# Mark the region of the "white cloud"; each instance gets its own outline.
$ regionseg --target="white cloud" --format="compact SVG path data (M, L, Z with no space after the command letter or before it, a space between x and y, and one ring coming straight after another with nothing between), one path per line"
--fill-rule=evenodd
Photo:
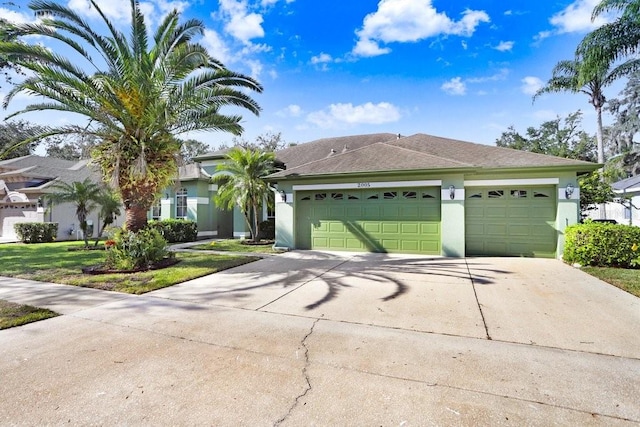
M96 0L97 5L108 18L115 21L125 21L129 19L131 7L129 0ZM94 18L99 17L98 13L88 0L69 0L67 6L78 14Z
M509 69L504 68L499 70L499 72L490 76L482 77L470 78L465 80L466 83L483 83L493 81L498 81L505 80L509 74Z
M535 95L538 90L544 86L544 82L540 78L532 76L527 76L521 80L522 84L521 89L524 94L531 95Z
M600 0L576 0L564 9L551 17L549 21L556 29L557 33L561 34L563 33L586 32L590 31L609 21L607 17L600 16L593 23L591 20L591 15L595 6L600 3Z
M501 41L498 45L494 47L494 49L503 52L507 51L511 51L514 45L514 41Z
M315 65L317 64L321 64L328 63L333 61L333 58L328 54L324 53L320 53L320 54L311 58L311 63Z
M225 28L232 36L246 44L250 42L251 39L264 37L264 30L262 26L263 19L262 15L255 13L250 13L248 9L248 4L246 0L219 0L220 6L220 11L227 23Z
M330 128L342 125L375 124L380 124L394 122L398 121L401 117L399 109L392 104L386 102L382 102L375 104L369 102L359 105L354 105L350 103L345 103L331 104L327 109L311 113L307 115L307 121L324 128Z
M279 0L261 0L260 4L264 7L267 7L275 5ZM294 2L296 0L285 0L285 3L289 4Z
M303 114L303 110L300 106L295 104L292 104L281 110L280 110L275 114L281 117L299 117Z
M0 17L10 22L18 24L33 22L34 18L28 14L19 12L12 10L6 8L0 7Z
M441 89L445 92L450 95L466 95L466 84L462 81L461 77L456 77L442 84Z
M389 48L380 47L380 43L405 42L416 42L431 37L442 35L448 35L471 36L479 24L483 22L491 22L486 12L467 9L462 12L462 18L455 22L442 12L438 12L432 4L432 0L380 0L377 11L369 14L364 18L362 28L356 32L358 40L351 53L357 56L376 56L391 52Z
M229 48L221 38L217 32L209 29L204 29L204 36L202 40L202 44L208 51L211 56L220 61L225 65L231 61L231 54Z

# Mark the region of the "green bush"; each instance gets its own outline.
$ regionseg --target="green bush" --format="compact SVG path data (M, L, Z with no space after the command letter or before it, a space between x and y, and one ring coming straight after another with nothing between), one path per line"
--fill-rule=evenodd
M159 231L168 243L176 243L191 242L197 240L197 226L196 222L190 220L176 219L165 219L167 220L155 221L149 221L149 227Z
M584 266L601 266L627 268L640 268L640 227L625 225L586 222L587 223L570 226L565 231L565 243L563 257L565 261L572 264L577 263Z
M260 239L264 239L271 240L275 239L275 219L272 218L267 220L260 222L259 226L260 232Z
M58 223L14 223L14 229L21 242L26 243L42 243L53 242L57 235L58 227Z
M170 255L167 249L167 242L156 229L147 228L135 233L127 230L121 230L117 232L109 243L106 251L105 264L106 268L118 270L124 270L147 269L166 258Z

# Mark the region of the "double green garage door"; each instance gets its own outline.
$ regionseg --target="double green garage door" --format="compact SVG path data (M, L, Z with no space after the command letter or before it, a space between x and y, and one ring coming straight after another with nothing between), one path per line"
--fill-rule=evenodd
M440 187L431 188L416 188L306 191L296 193L296 246L301 249L311 249L436 254L440 254L441 231L440 224Z
M430 254L441 255L441 210L440 187L416 188L300 191L296 193L296 247L302 249L312 249ZM465 246L467 255L524 256L551 257L555 255L557 236L555 225L556 219L556 206L555 187L479 188L466 188L465 213Z

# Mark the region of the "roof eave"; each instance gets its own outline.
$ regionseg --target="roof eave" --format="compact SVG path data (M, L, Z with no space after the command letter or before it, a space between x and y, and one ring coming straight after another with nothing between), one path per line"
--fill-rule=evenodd
M375 176L394 176L421 173L426 173L430 174L435 173L465 173L477 171L479 168L471 167L461 168L458 167L454 168L441 168L419 169L388 170L380 171L362 171L350 172L328 173L304 174L305 175L295 174L275 177L271 176L268 176L264 179L271 182L282 180L313 179L325 177L352 176L364 177Z

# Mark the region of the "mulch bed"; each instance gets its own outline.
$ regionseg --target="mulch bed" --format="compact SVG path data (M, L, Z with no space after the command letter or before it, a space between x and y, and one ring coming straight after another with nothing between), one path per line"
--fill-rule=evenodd
M152 270L157 270L169 267L174 265L180 262L180 260L172 257L173 258L166 258L158 262L153 264L149 267L145 268L141 268L130 270L124 270L108 269L104 267L104 265L91 266L82 268L82 272L85 274L95 275L106 274L121 274L142 272Z

